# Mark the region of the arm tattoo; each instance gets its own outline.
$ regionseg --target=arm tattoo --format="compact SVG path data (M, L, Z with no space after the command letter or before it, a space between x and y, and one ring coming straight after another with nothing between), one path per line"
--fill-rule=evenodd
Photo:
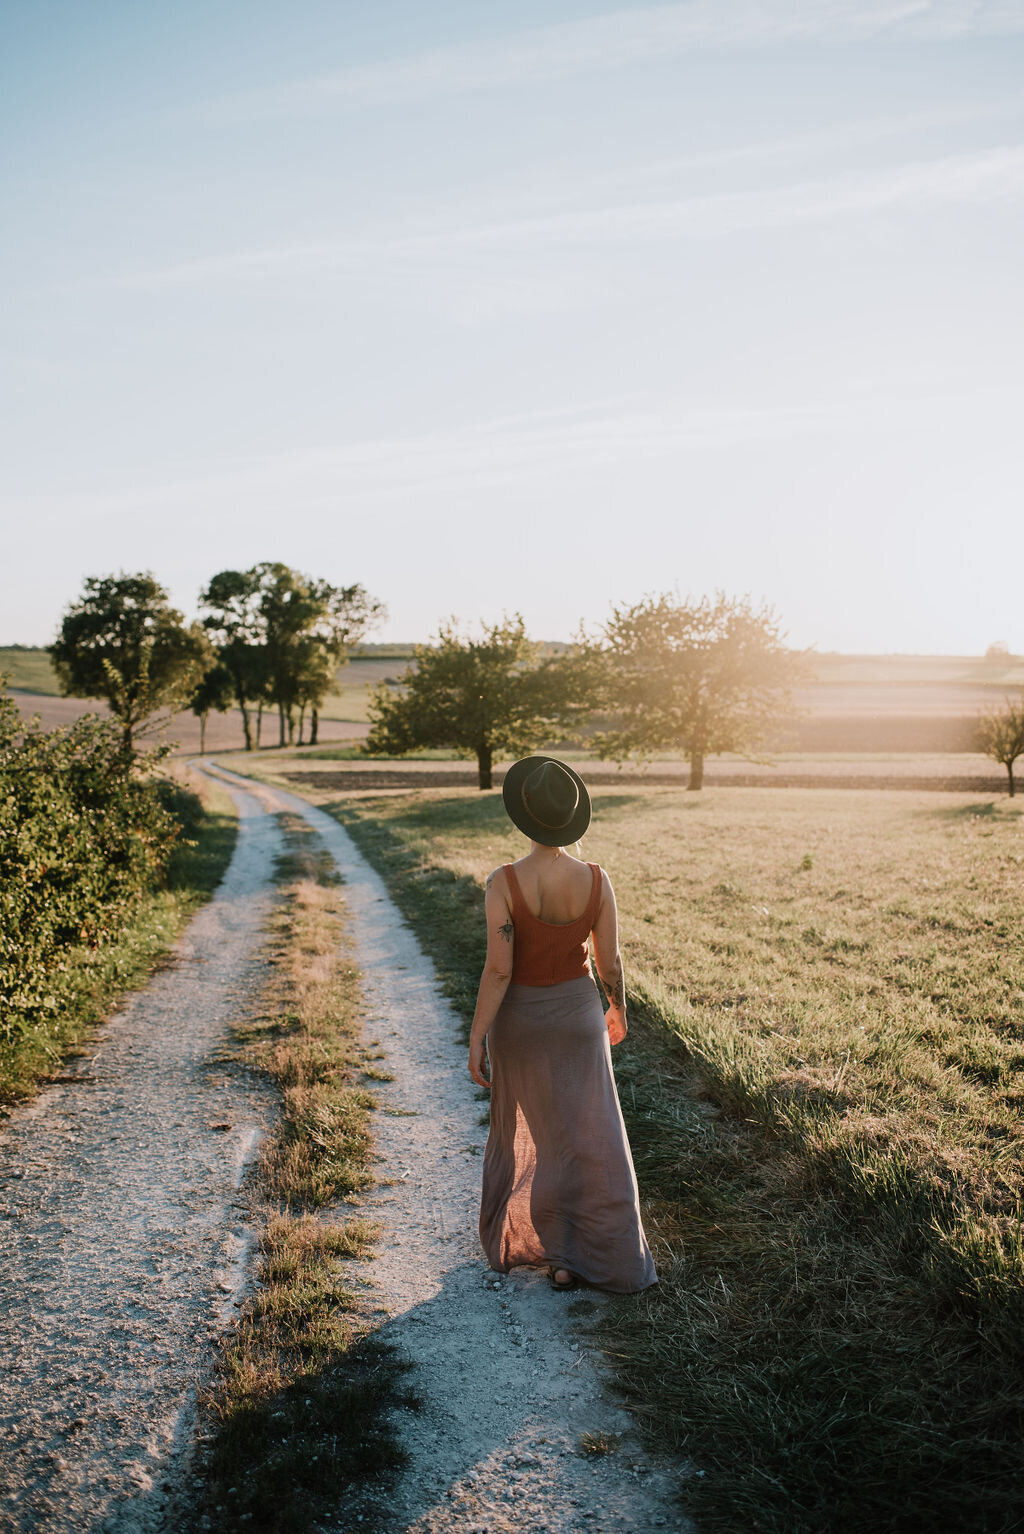
M618 1008L622 1008L624 1004L624 976L621 962L616 967L614 980L610 981L604 976L600 977L610 1004Z
M485 883L485 890L490 888L491 885L497 875L497 870L493 870L487 877Z
M506 942L511 942L514 930L513 923L509 917L504 924L497 929Z

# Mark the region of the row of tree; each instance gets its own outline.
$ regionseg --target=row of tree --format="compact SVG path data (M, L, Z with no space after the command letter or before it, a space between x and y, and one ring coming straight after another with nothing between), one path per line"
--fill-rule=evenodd
M552 655L527 639L521 616L485 628L479 641L460 634L453 623L441 628L434 645L417 647L412 669L404 679L379 685L371 700L371 731L365 747L372 754L399 755L418 748L444 746L476 755L481 789L491 787L493 758L498 754L522 755L556 739L584 739L600 756L620 761L665 750L683 754L690 764L690 789L702 787L705 757L726 751L747 754L757 751L774 725L792 709L792 687L807 674L805 656L786 647L773 610L720 594L686 603L665 594L616 608L597 638L581 634L574 644Z
M793 711L792 687L811 678L808 653L786 648L773 609L718 595L686 603L665 594L616 608L596 639L583 636L555 655L528 641L520 616L485 629L479 640L460 634L454 624L442 626L434 645L416 648L413 668L405 678L378 686L371 701L372 728L364 749L380 755L401 755L417 748L444 747L476 755L480 788L490 788L495 754L523 755L560 738L583 741L604 759L648 758L661 750L684 756L690 765L689 789L702 788L705 758L728 751L756 759L780 722ZM1024 696L983 713L976 725L976 748L1006 768L1010 796L1015 794L1014 764L1024 753Z
M188 707L200 718L203 750L208 714L239 706L247 751L259 744L264 709L277 709L280 745L293 743L297 718L300 744L308 712L312 743L316 743L319 711L350 648L386 616L384 606L359 584L341 587L302 574L281 563L263 562L243 571L225 570L213 577L198 599L205 617L189 624L170 603L168 594L151 573L88 578L81 597L67 609L50 653L65 694L105 698L122 727L125 746L130 751L139 728L155 715Z
M539 646L528 638L520 615L485 628L478 639L461 633L454 622L442 626L433 644L417 647L408 674L375 689L367 752L399 756L416 749L442 747L476 756L481 788L490 788L495 755L522 755L557 740L582 739L602 757L620 761L668 750L690 762L690 789L702 787L705 758L727 751L753 757L792 708L792 686L808 677L807 654L786 647L774 610L722 594L685 602L666 593L616 608L596 637L582 633L568 647ZM221 571L199 595L203 619L187 625L151 574L88 579L82 598L68 609L51 652L65 692L107 699L130 749L138 727L158 710L191 707L204 725L210 710L239 706L247 750L259 745L264 708L277 708L280 746L303 741L306 715L310 720L310 744L316 744L319 709L351 647L385 617L384 606L359 584L342 587L306 576L281 563L262 563L243 571ZM1012 795L1014 762L1024 751L1024 709L1009 704L979 722L979 748L1007 767Z

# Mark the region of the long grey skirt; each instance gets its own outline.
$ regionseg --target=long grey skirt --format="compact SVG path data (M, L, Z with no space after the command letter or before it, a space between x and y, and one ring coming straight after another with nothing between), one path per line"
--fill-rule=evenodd
M483 1164L480 1237L491 1268L504 1272L517 1265L544 1265L568 1269L596 1287L618 1292L639 1292L658 1280L641 1222L636 1177L614 1079L609 1038L597 987L589 977L582 977L544 988L511 984L486 1040L492 1079L490 1127Z

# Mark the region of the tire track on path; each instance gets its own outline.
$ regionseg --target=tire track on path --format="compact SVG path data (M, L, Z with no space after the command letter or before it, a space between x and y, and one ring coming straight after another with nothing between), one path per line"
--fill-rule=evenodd
M237 781L230 787L241 817L233 861L213 899L194 918L164 967L102 1027L90 1060L72 1062L65 1080L13 1112L0 1131L0 1351L4 1363L0 1403L0 1529L20 1534L96 1530L141 1533L177 1527L193 1433L196 1389L211 1367L211 1338L225 1327L244 1282L251 1232L239 1190L246 1167L275 1113L276 1093L249 1072L219 1060L232 1020L256 997L266 972L259 955L273 898L271 878L281 839L275 819Z
M267 809L301 815L318 833L338 865L363 988L368 1036L379 1039L394 1081L374 1085L381 1108L373 1122L380 1183L352 1207L383 1226L373 1261L345 1263L346 1276L361 1284L382 1337L395 1342L416 1364L408 1383L424 1397L421 1412L400 1412L400 1433L411 1460L389 1495L382 1526L392 1534L513 1534L576 1534L694 1528L679 1510L678 1491L683 1470L645 1455L629 1414L614 1401L603 1366L581 1330L610 1300L598 1291L555 1294L542 1274L525 1268L503 1277L488 1269L477 1239L481 1154L486 1138L457 1018L440 991L432 966L383 885L339 822L293 794L245 780ZM381 1510L369 1490L355 1493L321 1528L349 1533ZM614 1453L590 1459L578 1451L582 1433L617 1435ZM220 782L240 782L223 769L207 766Z

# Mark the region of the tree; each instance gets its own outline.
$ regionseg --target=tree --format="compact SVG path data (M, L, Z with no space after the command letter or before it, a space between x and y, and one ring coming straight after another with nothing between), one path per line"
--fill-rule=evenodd
M805 659L784 647L775 614L767 607L753 608L748 598L732 599L719 592L714 597L680 603L669 595L652 596L630 606L614 608L611 621L605 626L606 702L618 716L617 725L593 741L602 757L621 760L634 755L643 757L662 749L683 751L690 765L689 790L702 788L705 757L727 751L749 756L761 743L781 715L792 708L790 687L805 674Z
M200 720L200 754L205 753L205 738L207 721L210 711L227 712L234 700L234 680L226 666L219 659L211 665L200 679L189 700L190 711Z
M336 677L338 669L348 663L348 651L387 618L387 610L383 603L371 596L360 583L338 588L326 582L313 582L314 593L321 606L321 612L313 628L312 637L320 652L310 654L304 663L299 704L308 703L311 715L310 744L317 745L319 710Z
M321 604L308 579L281 562L265 562L253 568L258 584L258 608L263 626L268 697L279 709L279 747L290 743L294 729L293 710L299 701L303 660L308 661L311 651L304 643L321 614Z
M579 692L580 675L569 658L558 656L540 660L538 647L527 638L522 617L518 614L483 629L482 639L472 639L460 633L454 620L441 626L434 646L416 646L412 666L398 687L385 682L373 691L370 706L371 730L363 748L370 754L399 756L420 748L446 747L476 757L480 789L491 789L494 754L524 755L548 740L559 727L584 711L590 701Z
M1017 705L1009 698L1005 698L1002 709L993 709L980 716L977 726L977 736L978 748L982 753L1005 766L1008 773L1009 797L1015 796L1014 763L1024 752L1024 690Z
M182 614L170 606L167 592L148 571L137 574L87 578L82 597L65 611L57 640L49 648L64 695L104 698L121 723L125 748L131 752L138 727L161 710L175 711L183 706L210 659L210 646L200 624L185 625Z
M274 703L279 713L279 745L294 738L294 709L300 709L300 740L305 710L309 708L312 720L311 743L316 744L319 709L352 645L386 616L386 608L359 583L341 588L307 576L280 562L262 562L245 571L225 571L215 576L199 599L209 613L204 625L218 644L219 657L232 674L236 700L242 712L247 750L253 747L249 705L255 702L261 716L264 703Z
M200 606L208 611L203 625L216 646L219 660L231 676L234 698L242 714L245 750L253 750L253 741L249 705L263 697L267 685L264 623L259 604L260 588L257 569L247 571L225 570L214 576L199 597Z

